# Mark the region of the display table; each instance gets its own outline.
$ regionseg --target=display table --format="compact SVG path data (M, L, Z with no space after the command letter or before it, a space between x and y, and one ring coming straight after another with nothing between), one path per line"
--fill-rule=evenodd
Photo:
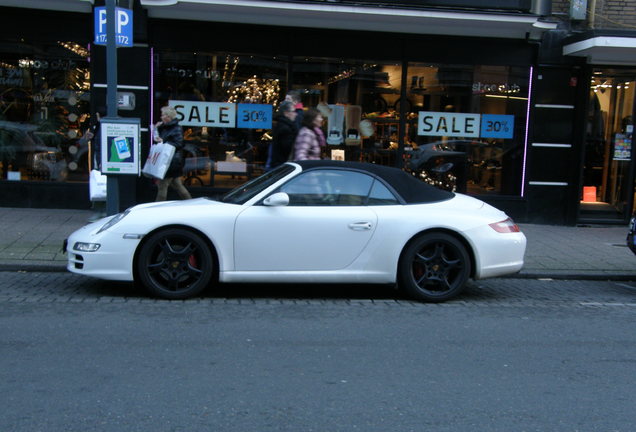
M247 175L247 162L235 162L221 161L215 163L215 169L216 173L231 174Z

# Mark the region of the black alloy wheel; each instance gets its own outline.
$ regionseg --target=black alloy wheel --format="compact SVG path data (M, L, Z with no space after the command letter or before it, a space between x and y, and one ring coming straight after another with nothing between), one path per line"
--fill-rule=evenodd
M144 287L153 295L166 299L182 299L189 298L201 293L208 285L212 279L214 262L212 254L208 246L200 236L188 230L179 228L173 228L154 233L143 243L137 262L137 274Z
M470 259L465 247L459 240L449 234L441 233L429 233L416 239L405 249L399 264L399 278L401 287L412 297L418 300L430 302L441 302L456 296L462 291L470 275L471 269Z

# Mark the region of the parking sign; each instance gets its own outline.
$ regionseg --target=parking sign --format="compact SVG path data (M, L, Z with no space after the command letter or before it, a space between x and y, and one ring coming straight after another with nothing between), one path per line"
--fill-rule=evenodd
M116 19L116 45L124 47L133 47L133 14L132 10L116 7L115 13ZM106 45L107 33L106 27L107 19L107 14L106 7L96 7L94 10L94 20L95 36L94 43L98 45Z

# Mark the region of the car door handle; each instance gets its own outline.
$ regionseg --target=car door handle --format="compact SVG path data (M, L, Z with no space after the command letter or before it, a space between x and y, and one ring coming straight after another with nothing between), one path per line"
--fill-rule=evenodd
M355 230L369 230L372 228L372 224L368 222L359 222L357 223L352 223L348 225L350 229Z

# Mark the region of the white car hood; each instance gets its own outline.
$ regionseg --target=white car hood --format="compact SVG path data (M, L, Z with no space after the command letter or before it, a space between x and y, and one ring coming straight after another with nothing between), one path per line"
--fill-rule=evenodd
M159 208L163 207L167 208L178 207L205 206L222 204L221 202L205 198L197 198L188 200L180 201L168 201L154 202L139 204L131 208L132 212L140 209L155 208Z

